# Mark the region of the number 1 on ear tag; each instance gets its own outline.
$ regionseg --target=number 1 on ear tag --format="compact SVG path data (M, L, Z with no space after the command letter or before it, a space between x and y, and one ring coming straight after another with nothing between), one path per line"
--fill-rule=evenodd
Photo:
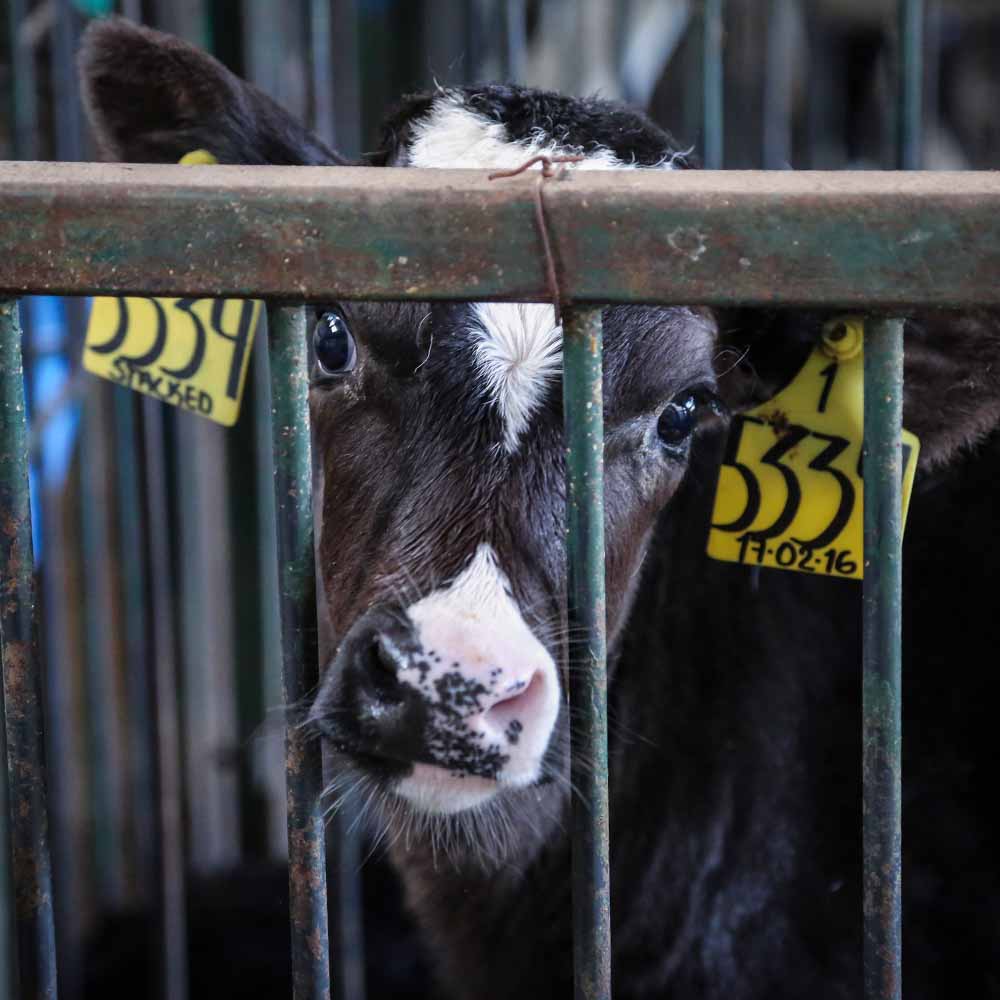
M260 301L149 297L98 297L93 300L83 351L83 368L95 375L206 417L225 426L232 426L238 418L254 334L261 310ZM212 153L197 149L181 158L182 165L217 163Z
M719 476L708 543L708 555L719 560L858 579L863 577L863 319L851 317L828 324L822 339L793 380L771 400L734 418ZM914 434L902 431L903 458L902 515L905 522L920 446Z

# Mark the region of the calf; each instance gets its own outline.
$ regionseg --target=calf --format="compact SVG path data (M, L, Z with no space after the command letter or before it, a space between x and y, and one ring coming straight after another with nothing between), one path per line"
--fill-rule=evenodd
M560 377L561 335L550 307L532 304L350 302L316 308L312 392L324 613L335 636L310 716L350 781L365 789L450 996L471 998L568 996L571 985L567 670L563 543L565 499ZM858 996L860 988L859 590L844 581L751 571L706 560L704 546L725 425L723 397L736 409L776 391L815 341L821 318L799 314L711 314L703 310L618 305L603 311L614 970L617 995L747 998ZM208 148L222 163L342 163L257 90L180 41L117 20L91 27L80 58L85 97L100 145L114 159L174 161L193 148ZM978 672L978 704L937 702L922 718L950 728L955 744L937 732L943 753L922 754L928 733L909 715L907 794L933 804L907 837L907 932L924 946L907 950L911 996L933 995L941 978L996 989L997 908L985 806L974 791L953 788L978 768L972 713L992 702L993 678ZM443 90L407 99L388 120L373 166L512 168L538 153L579 155L575 169L687 169L688 163L669 136L640 114L609 103L503 86ZM981 313L924 316L908 328L906 423L923 439L921 503L939 520L952 466L1000 422L998 316ZM931 586L943 557L925 535L911 525L910 559L925 573L910 593L921 626L940 634L921 602L941 599ZM929 682L915 642L906 668L909 681ZM754 365L732 365L747 348Z

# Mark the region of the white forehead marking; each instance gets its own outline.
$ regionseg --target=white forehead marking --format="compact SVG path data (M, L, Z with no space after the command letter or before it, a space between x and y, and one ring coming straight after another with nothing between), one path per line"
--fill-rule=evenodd
M478 303L472 307L476 322L471 329L475 342L477 367L487 396L500 412L504 427L504 444L508 452L513 453L534 412L543 400L548 382L560 373L562 358L562 327L555 324L552 306L547 304Z
M550 381L561 369L562 331L554 322L552 306L535 304L477 304L473 306L476 322L473 329L478 371L482 379L484 395L496 406L504 423L504 448L513 454L534 413L543 400ZM558 144L540 128L519 142L509 141L505 126L466 107L460 94L444 92L435 102L429 114L415 124L406 162L417 168L473 168L506 169L517 167L533 156L543 154L554 156L580 152ZM569 169L599 170L636 168L636 163L622 161L610 149L599 147L588 151L580 163L568 165ZM675 157L683 154L666 155L658 166L663 169L676 169Z

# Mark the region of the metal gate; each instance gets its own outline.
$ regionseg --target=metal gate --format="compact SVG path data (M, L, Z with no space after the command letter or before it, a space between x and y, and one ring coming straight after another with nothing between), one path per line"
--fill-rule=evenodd
M900 996L900 454L903 318L910 305L1000 305L1000 179L991 174L777 173L704 172L676 174L577 175L546 190L546 209L564 304L564 388L568 473L569 615L583 669L575 674L569 700L586 724L574 735L573 758L598 762L572 776L582 795L574 803L573 884L577 995L610 997L610 966L601 386L601 305L620 303L833 306L864 310L871 315L865 361L864 802L864 921L866 997ZM294 168L175 168L12 163L0 165L0 296L0 424L0 622L11 799L11 835L22 997L55 997L54 938L25 414L16 295L166 294L267 299L285 703L302 698L317 682L310 442L308 428L305 301L421 299L547 301L549 288L534 216L534 178L514 178L500 186L469 172L330 169L322 187L304 184ZM289 857L295 997L326 998L330 985L319 749L292 729L287 736ZM900 3L899 164L919 165L919 2ZM704 90L708 164L721 163L721 2L706 3ZM429 199L452 235L448 245L426 245L426 227L411 214L414 197ZM168 926L165 940L183 969L182 942ZM158 538L152 557L165 558L166 537ZM224 251L238 241L245 249L238 259ZM323 250L309 234L323 233Z

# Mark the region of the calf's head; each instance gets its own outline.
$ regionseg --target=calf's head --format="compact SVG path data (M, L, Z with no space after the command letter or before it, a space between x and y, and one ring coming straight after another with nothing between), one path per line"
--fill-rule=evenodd
M564 617L564 453L561 388L561 334L550 305L517 303L341 303L317 304L312 320L312 414L317 475L318 552L324 607L334 638L310 718L348 765L376 786L385 803L412 816L481 816L509 801L562 801L569 716L564 691L568 660ZM701 417L714 408L714 323L692 310L625 306L605 309L605 446L608 627L612 640L622 625L653 521L681 483ZM339 162L265 97L200 52L167 37L114 20L90 29L81 58L85 92L100 143L116 158L173 160L194 147L208 147L222 162ZM406 101L390 121L376 163L393 166L507 168L540 153L581 155L577 169L684 167L668 136L640 115L607 103L493 86L438 92Z

